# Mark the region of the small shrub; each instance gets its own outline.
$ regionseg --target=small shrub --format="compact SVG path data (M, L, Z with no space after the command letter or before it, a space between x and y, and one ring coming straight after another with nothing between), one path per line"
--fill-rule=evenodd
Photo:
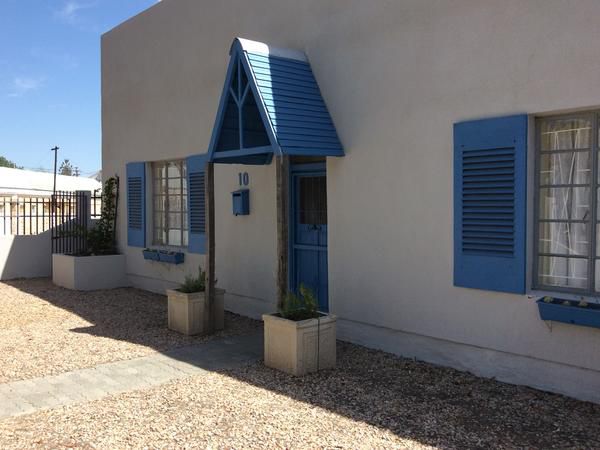
M199 267L199 273L197 277L189 275L186 276L183 283L178 290L184 293L189 293L204 292L206 287L206 276L205 272Z
M299 290L299 296L292 292L288 292L288 293L279 306L278 311L283 318L295 321L297 321L320 317L317 309L318 307L318 301L312 290L301 284Z

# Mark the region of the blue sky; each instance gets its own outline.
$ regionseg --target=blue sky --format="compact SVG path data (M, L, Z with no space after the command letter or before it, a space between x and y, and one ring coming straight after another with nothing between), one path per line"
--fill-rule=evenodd
M154 4L157 0L0 0L0 154L27 168L52 170L53 156L49 149L55 145L60 146L59 161L67 157L85 176L101 168L100 72L100 35L132 16Z

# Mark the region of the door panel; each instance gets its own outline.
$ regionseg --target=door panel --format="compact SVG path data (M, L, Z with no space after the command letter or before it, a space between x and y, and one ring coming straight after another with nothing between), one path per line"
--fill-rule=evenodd
M304 284L314 292L318 299L320 311L328 311L327 248L327 206L326 177L324 172L310 172L292 175L292 212L291 216L293 231L290 235L291 239L291 263L292 267L291 288L297 292L300 284Z

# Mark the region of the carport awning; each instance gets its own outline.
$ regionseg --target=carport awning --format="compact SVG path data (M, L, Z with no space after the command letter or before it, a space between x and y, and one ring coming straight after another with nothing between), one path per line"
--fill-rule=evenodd
M312 70L304 52L273 48L261 43L236 37L231 48L229 65L209 148L210 161L221 163L268 164L274 154L306 156L344 156L344 151Z

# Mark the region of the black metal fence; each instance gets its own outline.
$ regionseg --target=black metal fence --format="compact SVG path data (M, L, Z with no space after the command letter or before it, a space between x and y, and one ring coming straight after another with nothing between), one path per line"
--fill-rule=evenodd
M35 235L47 232L51 233L52 253L81 253L86 251L87 236L90 219L97 219L101 218L102 204L101 190L90 192L70 192L60 191L50 197L34 197L0 196L0 235Z
M101 217L102 207L102 200L101 189L93 190L90 200L90 213L91 211L90 217L93 219L98 219Z
M51 225L52 253L75 254L85 253L87 249L87 236L92 207L89 193L79 191L75 192L63 191L58 191L52 196L51 203Z
M3 235L33 235L42 233L49 230L51 226L51 198L45 197L36 197L22 198L14 196L0 196L0 218L1 222L0 227Z

